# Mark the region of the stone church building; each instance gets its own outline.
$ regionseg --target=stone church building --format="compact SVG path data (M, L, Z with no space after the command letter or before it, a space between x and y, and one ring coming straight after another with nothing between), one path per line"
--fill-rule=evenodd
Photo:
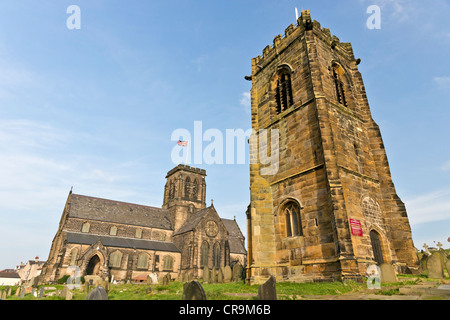
M167 173L163 204L161 208L104 199L75 194L70 191L56 234L52 243L48 259L44 266L39 281L43 283L56 281L73 270L73 266L78 266L82 276L97 275L105 279L132 281L146 279L147 276L160 277L169 273L173 279L187 274L193 278L202 277L203 268L218 268L239 263L246 266L246 250L244 246L245 239L236 221L220 218L212 203L208 208L205 201L206 195L205 170L183 165L179 165Z
M290 25L283 36L279 34L263 51L263 55L252 59L252 75L244 78L252 81L251 96L252 129L256 140L262 139L261 135L277 130L280 141L270 147L279 149L278 171L264 176L265 163L261 161L250 164L250 180L251 202L247 212L247 247L248 253L247 278L250 283L261 283L273 274L278 281L362 280L369 265L387 263L394 265L398 271L416 273L420 268L404 203L399 199L392 181L388 161L379 128L372 118L361 74L358 70L359 59L355 58L351 44L340 42L339 38L331 35L330 30L311 18L309 11L304 10L295 25ZM260 155L259 144L250 147L250 158L256 158Z

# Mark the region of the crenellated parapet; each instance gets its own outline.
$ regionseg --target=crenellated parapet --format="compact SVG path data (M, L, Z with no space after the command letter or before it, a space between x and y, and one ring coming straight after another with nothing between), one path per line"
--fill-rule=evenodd
M331 33L329 28L322 28L320 23L316 20L312 20L309 10L303 10L296 24L289 25L285 30L284 36L280 34L274 37L272 45L268 45L263 49L262 56L260 55L252 59L252 74L256 74L286 49L292 42L305 35L306 32L312 32L316 38L326 43L336 54L344 56L346 59L355 60L353 49L351 43L341 42L339 38Z

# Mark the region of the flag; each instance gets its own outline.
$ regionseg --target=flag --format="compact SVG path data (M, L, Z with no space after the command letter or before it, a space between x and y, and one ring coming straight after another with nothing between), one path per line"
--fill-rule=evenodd
M188 145L188 143L189 142L185 141L178 140L177 143L178 145L183 147Z

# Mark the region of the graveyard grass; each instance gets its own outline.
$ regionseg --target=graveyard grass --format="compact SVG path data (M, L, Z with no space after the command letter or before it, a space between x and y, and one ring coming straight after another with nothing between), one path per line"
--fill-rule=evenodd
M323 296L340 295L348 293L368 292L383 295L398 295L400 287L407 285L415 284L419 281L432 281L432 279L415 275L398 275L400 282L392 283L382 284L381 289L369 290L367 287L366 282L360 283L350 281L346 283L338 282L308 283L302 283L280 282L276 284L277 292L277 296L279 300L293 300L308 296ZM159 284L123 284L111 285L108 295L108 300L181 300L183 293L183 282L172 281L167 286ZM213 284L201 283L206 293L207 300L257 300L258 285L247 285L242 282L232 282L230 283L217 283ZM87 294L81 289L79 290L72 290L73 296L72 300L85 300ZM46 296L41 300L64 300L64 298L56 296ZM7 298L9 300L20 300L20 297L13 296L18 287L13 287L12 295ZM40 300L30 294L26 294L23 300ZM62 290L64 285L50 285L58 290ZM151 292L147 293L147 287L151 287ZM52 291L45 291L46 295ZM0 290L4 288L0 286Z

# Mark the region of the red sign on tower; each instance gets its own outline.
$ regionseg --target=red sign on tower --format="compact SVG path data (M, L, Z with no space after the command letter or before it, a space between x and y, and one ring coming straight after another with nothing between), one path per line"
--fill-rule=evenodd
M360 220L352 219L350 217L350 223L351 231L352 235L357 236L363 236L363 234Z

